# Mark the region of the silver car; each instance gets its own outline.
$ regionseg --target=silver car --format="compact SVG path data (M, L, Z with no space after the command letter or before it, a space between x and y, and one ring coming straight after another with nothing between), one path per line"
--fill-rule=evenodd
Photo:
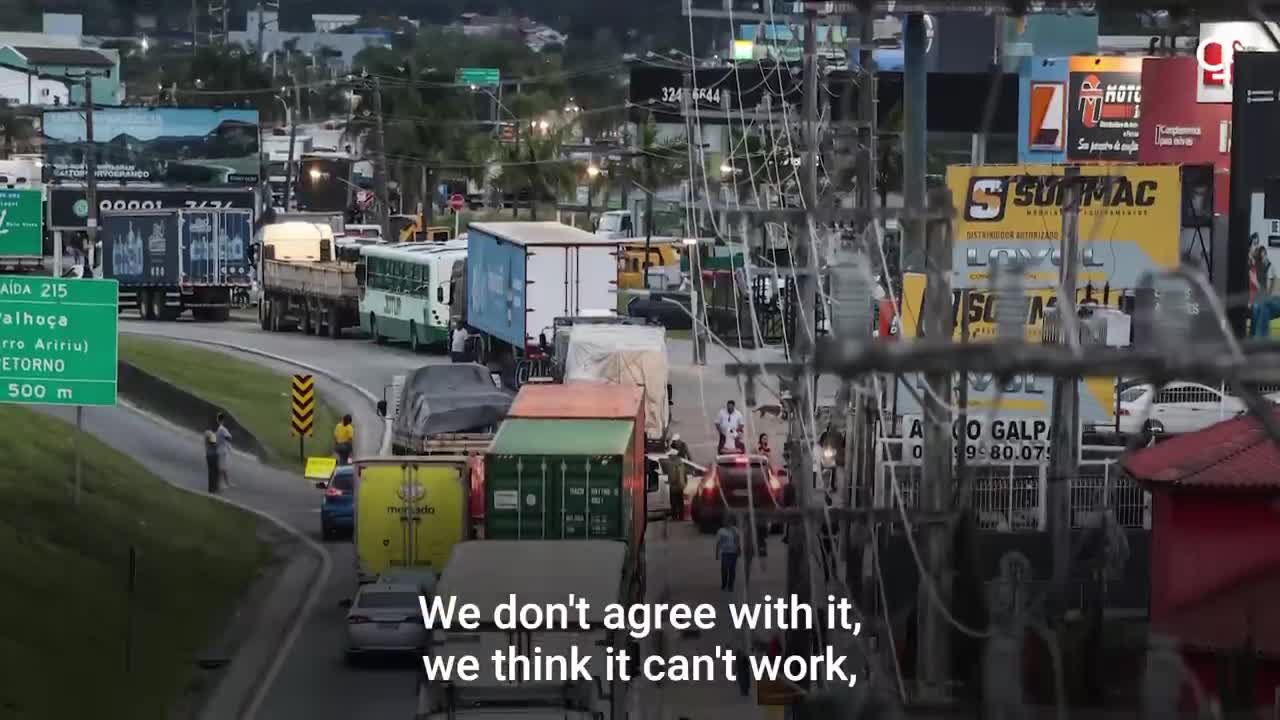
M422 653L426 646L428 635L424 625L419 602L420 587L416 584L380 583L361 586L347 615L347 639L345 656L348 663L367 653Z

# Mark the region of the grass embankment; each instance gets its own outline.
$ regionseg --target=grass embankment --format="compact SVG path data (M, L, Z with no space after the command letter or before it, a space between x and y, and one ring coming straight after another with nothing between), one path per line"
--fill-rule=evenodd
M273 465L291 470L300 468L298 439L290 435L291 377L219 352L206 350L183 343L121 335L119 355L121 360L226 410L262 443L271 455L268 459ZM332 431L338 418L317 394L314 434L306 443L308 456L328 455L332 448Z
M267 548L256 538L256 520L251 515L176 489L89 436L83 437L83 481L80 507L73 506L72 427L56 419L20 408L0 406L0 425L5 426L4 461L0 466L0 543L4 555L0 565L0 679L0 717L27 720L100 717L161 720L192 678L196 659L268 557ZM132 673L124 671L129 546L137 552L134 603Z

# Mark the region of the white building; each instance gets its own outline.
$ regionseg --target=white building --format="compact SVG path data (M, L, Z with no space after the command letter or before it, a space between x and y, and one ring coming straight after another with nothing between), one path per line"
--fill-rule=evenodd
M65 106L70 103L70 88L67 82L53 77L44 76L26 69L0 64L0 97L13 105Z

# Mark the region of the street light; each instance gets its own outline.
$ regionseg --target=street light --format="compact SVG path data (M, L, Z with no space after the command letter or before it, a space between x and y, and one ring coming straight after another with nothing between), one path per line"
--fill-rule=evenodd
M601 171L599 167L593 164L588 166L587 173L591 178L595 178L599 175Z

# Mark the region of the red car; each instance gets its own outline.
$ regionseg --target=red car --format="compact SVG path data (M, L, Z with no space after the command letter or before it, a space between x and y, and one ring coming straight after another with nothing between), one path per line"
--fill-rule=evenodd
M761 455L730 454L719 456L704 476L691 500L691 518L703 533L713 533L723 525L726 509L743 510L750 508L772 510L782 507L783 478L766 457Z

